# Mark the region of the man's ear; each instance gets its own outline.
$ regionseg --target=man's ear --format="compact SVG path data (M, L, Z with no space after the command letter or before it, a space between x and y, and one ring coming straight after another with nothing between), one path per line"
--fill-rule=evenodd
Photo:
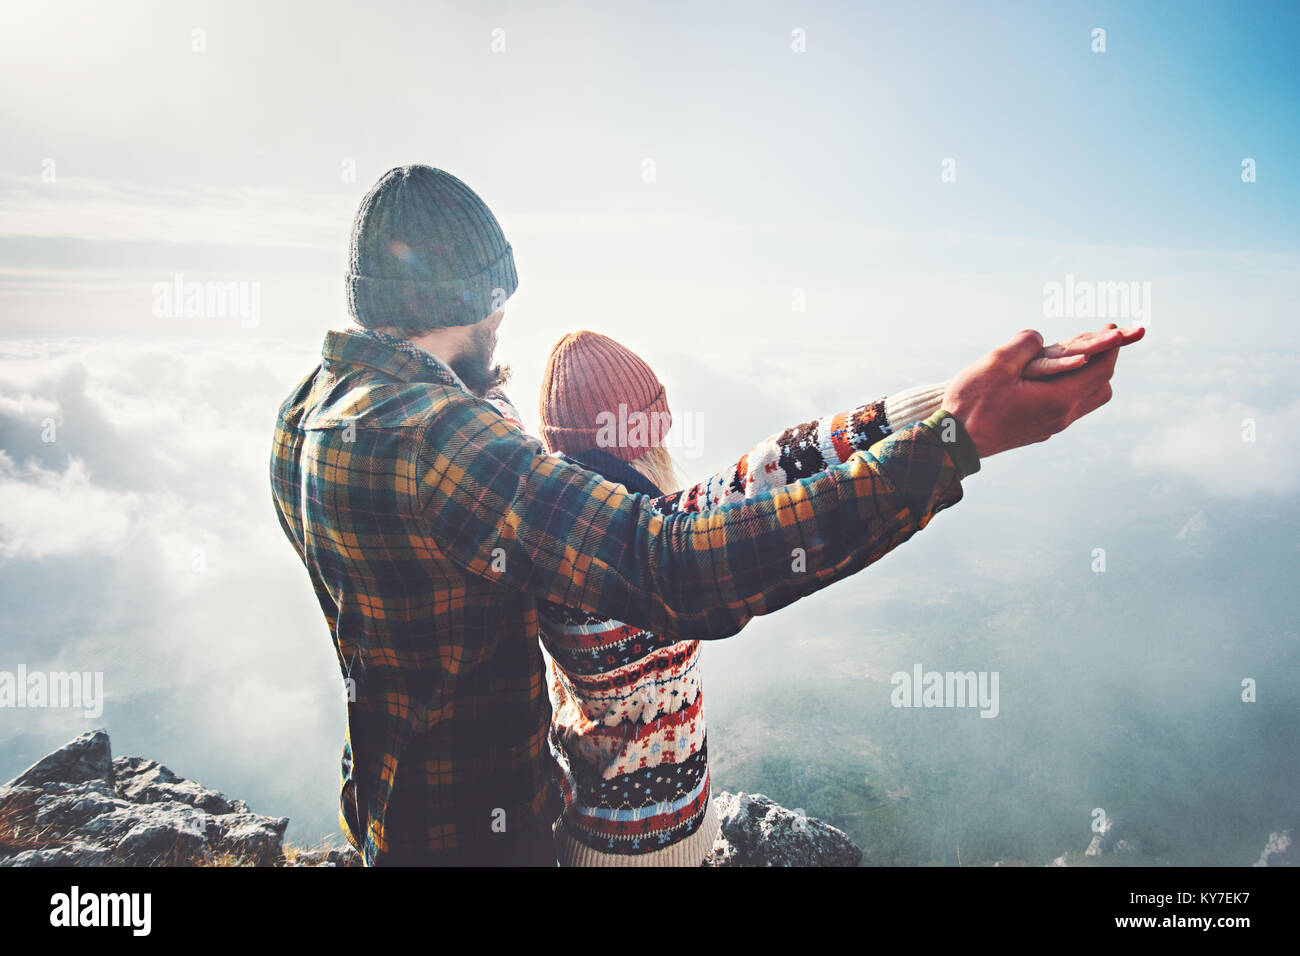
M498 310L486 318L484 321L489 329L493 331L497 330L504 318L504 310Z

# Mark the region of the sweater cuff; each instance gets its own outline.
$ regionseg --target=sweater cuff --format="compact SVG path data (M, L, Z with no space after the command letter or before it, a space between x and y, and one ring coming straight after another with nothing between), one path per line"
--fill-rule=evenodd
M924 421L941 408L941 403L947 387L947 382L932 385L912 387L887 396L884 400L884 410L889 432L896 432L918 422Z
M963 480L967 477L979 471L981 466L979 456L972 438L958 419L945 410L939 409L927 418L924 423L935 430ZM951 420L952 424L948 425L947 420Z

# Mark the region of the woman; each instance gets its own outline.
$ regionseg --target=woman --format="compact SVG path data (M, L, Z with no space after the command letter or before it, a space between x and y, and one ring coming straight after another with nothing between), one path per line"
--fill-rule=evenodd
M719 829L711 800L698 641L675 642L636 628L550 604L542 612L541 631L548 662L553 717L550 739L566 807L555 832L562 865L699 865L710 851ZM664 441L671 419L663 386L644 361L608 337L584 330L564 337L552 350L543 379L540 409L542 439L548 446L634 492L660 499L654 507L666 514L720 507L772 486L796 481L867 448L893 430L924 419L939 408L945 385L916 390L772 437L730 470L682 491Z
M551 604L541 610L541 636L548 663L552 716L550 744L566 806L555 830L560 864L567 866L699 866L709 853L720 828L711 799L698 641L675 642L632 626ZM947 383L905 390L882 400L788 430L761 443L732 468L682 490L664 441L672 419L662 384L644 361L614 340L588 330L565 335L550 353L541 388L540 417L542 437L547 446L633 492L655 497L652 507L664 514L704 511L741 501L748 496L810 476L939 411ZM1049 347L1025 371L1042 378L1086 364L1087 356L1118 344L1123 335L1102 331Z

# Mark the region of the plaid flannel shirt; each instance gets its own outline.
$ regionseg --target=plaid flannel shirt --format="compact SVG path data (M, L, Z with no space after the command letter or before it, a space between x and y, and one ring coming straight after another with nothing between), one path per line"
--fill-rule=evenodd
M561 809L546 743L550 714L538 637L538 607L548 601L626 622L674 640L723 638L736 633L755 615L769 613L865 567L905 541L962 496L961 479L979 468L973 444L958 421L942 411L809 478L707 513L663 513L648 499L546 451L489 403L468 393L450 372L359 332L329 332L319 365L300 382L279 410L270 468L273 497L281 525L308 570L344 675L351 680L339 821L367 864L554 863L550 830Z

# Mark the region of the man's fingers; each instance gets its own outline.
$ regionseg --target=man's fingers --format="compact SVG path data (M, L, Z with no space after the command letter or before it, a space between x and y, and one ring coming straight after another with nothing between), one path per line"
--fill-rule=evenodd
M1025 368L1023 374L1026 378L1045 378L1082 367L1087 361L1087 355L1070 355L1059 357L1042 357L1032 360Z
M1099 331L1082 333L1063 341L1045 347L1042 354L1046 357L1055 357L1076 354L1094 354L1118 345L1126 345L1140 340L1145 335L1145 327L1135 326L1121 329L1116 327L1111 323L1108 328Z
M1021 381L1028 395L1033 395L1033 403L1057 421L1054 431L1060 431L1078 418L1109 400L1109 380L1113 372L1118 349L1092 359L1086 367L1044 379L1025 378Z
M1094 355L1114 347L1122 341L1122 335L1117 329L1098 333L1092 333L1078 337L1069 350L1073 354Z
M1126 342L1126 335L1123 330L1110 329L1097 332L1083 333L1066 340L1045 347L1042 354L1046 357L1055 357L1079 354L1089 355L1097 353Z
M1079 387L1086 393L1090 392L1113 375L1120 349L1116 347L1090 358L1087 365L1075 372L1061 377L1065 379L1077 379Z
M1027 329L1019 332L1005 345L994 350L992 354L995 360L1005 369L1019 376L1030 361L1038 356L1043 347L1043 340L1041 334L1035 330Z
M1145 334L1145 327L1140 325L1121 328L1116 327L1114 323L1110 323L1108 327L1098 332L1086 333L1076 338L1094 340L1098 342L1125 345L1141 340ZM1102 344L1103 348L1108 346Z
M1026 375L1036 385L1045 385L1053 391L1044 394L1060 395L1072 393L1076 396L1089 395L1113 375L1118 349L1114 349L1110 352L1091 358L1085 366L1063 372L1047 378L1036 378Z

